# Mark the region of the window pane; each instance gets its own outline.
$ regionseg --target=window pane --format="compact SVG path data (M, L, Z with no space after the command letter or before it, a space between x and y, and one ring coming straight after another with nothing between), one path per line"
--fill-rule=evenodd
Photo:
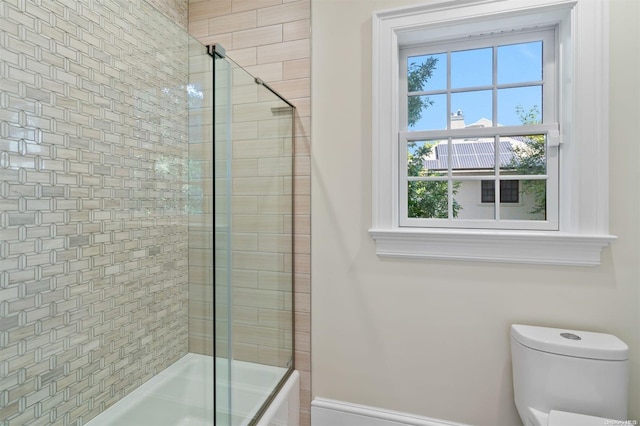
M493 63L492 54L493 48L486 48L451 52L451 85L452 89L470 87L487 86L492 84L493 74Z
M453 140L451 146L439 146L437 150L438 154L445 157L448 155L448 151L451 150L451 165L454 173L465 174L472 172L475 174L494 174L495 162L494 138L469 138L467 139L457 139Z
M542 103L542 87L541 85L516 88L504 89L498 89L498 101L497 116L498 125L510 126L515 125L532 124L541 123L541 117L540 111Z
M497 50L497 64L498 84L538 81L542 81L542 40L533 42L501 46Z
M409 57L407 61L407 70L408 92L443 90L446 89L446 53Z
M520 200L519 195L519 180L500 180L500 203L519 203Z
M440 175L443 169L446 175L447 168L446 157L444 163L438 160L438 149L437 145L441 142L436 140L421 141L408 142L407 147L407 175L410 177L422 177ZM444 144L446 147L446 140Z
M419 96L410 96L408 99L408 130L438 130L445 129L447 125L446 113L447 109L446 104L447 104L446 95Z
M500 154L501 175L513 174L514 175L543 175L547 173L547 162L546 139L545 135L530 135L526 136L500 137L500 144L501 149Z
M451 106L453 111L451 114L451 129L464 128L471 125L475 125L483 127L488 127L492 126L492 90L484 90L482 91L474 91L455 93L451 94Z
M517 204L501 203L500 208L500 215L501 219L510 220L546 220L546 180L519 180L519 200Z
M494 181L476 180L454 180L453 185L453 196L454 202L453 207L454 219L468 220L470 219L495 220L495 207L493 203L487 204L482 204L481 200L484 189L485 182L495 183ZM490 194L493 196L494 192L490 190Z
M413 181L408 183L408 217L413 218L448 218L448 181Z

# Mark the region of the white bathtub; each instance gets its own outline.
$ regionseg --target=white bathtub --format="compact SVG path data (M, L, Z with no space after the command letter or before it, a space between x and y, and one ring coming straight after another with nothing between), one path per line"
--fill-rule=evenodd
M145 383L126 397L87 423L87 426L201 426L214 425L213 382L213 359L209 356L194 354L188 354ZM238 361L233 361L231 367L233 386L231 395L227 390L228 364L224 359L217 358L216 373L218 381L217 405L220 409L216 417L218 421L216 426L228 426L247 425L285 373L287 369ZM298 392L299 388L298 374L294 371L280 393L274 400L257 425L295 425L299 406ZM231 412L225 410L231 397Z

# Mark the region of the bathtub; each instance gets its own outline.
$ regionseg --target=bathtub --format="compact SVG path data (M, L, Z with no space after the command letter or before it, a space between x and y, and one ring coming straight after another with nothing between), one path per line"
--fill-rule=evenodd
M214 424L213 383L213 357L189 353L161 372L86 424L88 426L201 426ZM218 426L242 426L247 425L279 382L287 373L288 369L238 361L232 361L231 370L234 385L230 393L225 378L229 377L227 360L218 358L216 362L216 373L218 380L216 400L219 411L216 416ZM296 425L299 407L299 374L294 371L264 413L257 425L266 426L271 424L284 425ZM231 411L227 410L231 396Z

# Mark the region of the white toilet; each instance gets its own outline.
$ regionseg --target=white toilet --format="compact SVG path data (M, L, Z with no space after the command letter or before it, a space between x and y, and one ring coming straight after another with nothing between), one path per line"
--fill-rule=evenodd
M511 346L515 405L525 426L580 426L616 424L609 419L627 420L628 380L628 346L615 336L606 334L523 325L511 325Z

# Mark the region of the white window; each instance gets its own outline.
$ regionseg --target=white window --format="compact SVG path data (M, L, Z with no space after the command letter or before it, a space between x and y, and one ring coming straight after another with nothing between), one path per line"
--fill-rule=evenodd
M495 36L483 36L401 49L399 81L400 101L399 166L400 178L399 203L400 226L511 229L558 229L558 158L559 126L556 111L557 100L555 86L556 64L554 27L541 31L526 30ZM524 203L516 208L495 203L490 210L476 201L479 186L492 182L500 190L506 186L503 182L515 182L522 181Z
M426 5L375 13L373 19L373 220L371 231L378 255L410 257L582 265L599 265L601 249L616 238L608 234L608 54L608 3L585 0L515 0L507 2L452 2L435 0Z

